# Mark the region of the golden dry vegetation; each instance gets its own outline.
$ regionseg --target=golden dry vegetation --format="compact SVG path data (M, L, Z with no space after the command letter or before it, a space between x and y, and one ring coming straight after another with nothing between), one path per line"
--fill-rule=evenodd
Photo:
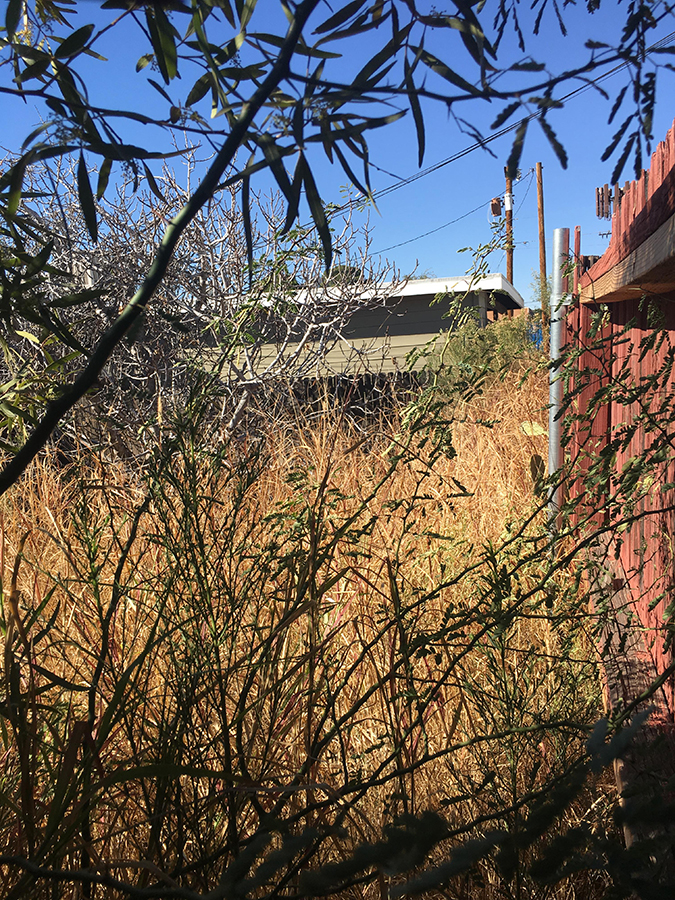
M546 455L546 373L534 373L523 382L494 383L483 396L452 408L452 424L407 430L396 420L358 428L336 414L307 422L292 417L255 441L221 446L198 399L143 471L89 457L62 468L46 456L4 503L0 522L5 629L1 842L7 854L34 860L33 874L6 863L0 869L3 897L50 896L53 871L93 869L99 884L75 888L97 897L127 896L120 884L192 897L224 883L227 896L291 896L319 863L348 861L356 843L375 840L395 818L432 809L447 820L444 844L408 846L407 866L443 857L449 845L502 828L518 831L533 798L578 759L600 703L590 626L572 572L551 566L531 474L531 458ZM554 889L536 886L526 873L532 851L524 847L512 872L490 859L447 887L445 897L591 896L590 876L580 875ZM330 876L348 897L382 896L399 862L371 871ZM564 827L596 822L611 800L607 786L578 795L565 814ZM21 634L7 610L16 565Z

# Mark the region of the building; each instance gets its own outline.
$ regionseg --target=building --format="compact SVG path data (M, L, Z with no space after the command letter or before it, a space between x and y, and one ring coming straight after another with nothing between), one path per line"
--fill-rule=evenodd
M325 352L316 353L321 336L305 341L304 355L317 361L311 375L325 377L363 374L386 375L406 371L410 354L423 349L442 333L451 330L461 311L473 310L483 327L490 320L514 310L524 309L524 299L501 274L489 274L477 279L458 277L410 279L386 301L379 302L375 293L363 294L363 304L352 314L336 339L327 342ZM259 365L264 368L269 366L279 354L281 342L270 342L262 346ZM287 354L295 353L304 333L299 333L291 342L285 333L283 339ZM413 370L421 368L425 360L421 357L412 364ZM383 284L383 294L389 287Z

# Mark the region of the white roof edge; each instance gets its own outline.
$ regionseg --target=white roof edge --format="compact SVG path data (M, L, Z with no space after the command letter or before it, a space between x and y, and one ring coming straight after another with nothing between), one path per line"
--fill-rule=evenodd
M498 291L508 294L520 308L524 308L525 302L521 295L507 280L501 273L491 273L479 278L472 278L468 276L451 276L435 278L411 279L406 282L404 286L395 292L395 296L421 296L425 295L434 296L440 292L455 293L462 293L468 291ZM386 283L382 288L388 288Z

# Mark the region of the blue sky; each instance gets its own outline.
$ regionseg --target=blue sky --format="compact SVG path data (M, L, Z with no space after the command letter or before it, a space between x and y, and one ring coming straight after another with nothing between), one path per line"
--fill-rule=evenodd
M458 254L458 248L482 244L490 238L489 201L504 192L503 166L508 156L512 134L491 143L494 157L481 148L381 198L369 215L373 251L392 261L404 273L413 271L441 276L462 274L471 263L467 254ZM564 171L536 122L530 128L521 162L522 180L514 188L514 284L528 301L534 271L539 269L536 192L533 170L537 161L543 163L547 244L554 228L582 226L582 252L601 254L608 242L600 233L609 229L609 223L595 217L595 187L610 179L615 158L604 164L599 159L617 125L606 125L611 103L589 88L570 99L565 109L552 115L550 120L569 154L569 167ZM136 30L112 31L102 38L99 49L109 60L106 64L85 60L81 67L95 102L113 107L126 103L165 118L167 104L147 83L147 75L162 80L147 68L137 75L134 64L146 47ZM557 73L585 59L584 42L588 37L612 42L624 20L626 4L604 3L598 13L590 17L583 3L566 11L569 34L564 38L554 24L553 12L544 22L541 35L531 41L528 51ZM372 171L372 182L376 192L416 173L418 166L414 129L409 117L370 137L371 159L385 171ZM427 144L424 167L431 166L470 146L474 142L441 107L424 101ZM42 114L39 106L0 96L3 147L14 151ZM658 77L658 102L654 131L655 143L665 135L675 116L673 73L661 68ZM347 176L318 153L315 158L318 184L324 201L341 201ZM487 135L500 107L473 100L460 111ZM282 26L276 0L261 0L251 29L269 31ZM79 2L73 23L103 22L116 14L99 10L95 2ZM336 48L345 52L345 60L338 64L342 71L352 71L369 48L367 40ZM187 71L183 79L167 88L171 97L184 98L192 82ZM129 138L150 146L155 139L150 129L139 126L129 131ZM625 72L619 72L601 83L613 97L625 80ZM653 43L675 29L675 20L669 19L651 34ZM506 271L502 253L491 258L492 271ZM520 55L513 44L504 48L504 59L514 59ZM329 14L328 6L315 17L317 24ZM263 188L270 184L262 177L257 186ZM10 77L7 68L2 69L0 79ZM628 167L621 180L633 176ZM439 56L448 51L439 44ZM181 28L185 17L176 17Z

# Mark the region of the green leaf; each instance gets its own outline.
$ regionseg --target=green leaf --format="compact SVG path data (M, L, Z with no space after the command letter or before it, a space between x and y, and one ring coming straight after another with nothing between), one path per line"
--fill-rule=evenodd
M330 269L332 258L332 242L328 222L326 218L324 206L319 194L313 175L309 166L305 160L303 179L305 186L306 197L314 223L316 227L320 237L323 249L325 266L326 270Z
M521 106L521 101L516 101L506 106L497 116L491 126L492 129L499 129Z
M295 54L299 56L306 56L311 58L324 59L342 58L342 54L328 51L324 51L306 44L306 43L296 45ZM251 40L256 40L264 43L268 43L274 46L279 47L283 46L285 41L281 36L264 33L254 33L247 36Z
M249 164L242 170L234 174L219 185L219 188L225 188L237 183L246 177L249 177L257 172L270 167L266 158ZM282 156L293 154L298 151L295 146L285 147L280 147L276 146Z
M105 295L106 291L102 289L86 289L73 294L68 294L49 302L48 305L51 308L67 308L85 303Z
M406 57L404 60L404 76L408 98L410 103L417 134L418 144L418 166L421 167L423 162L425 150L425 134L424 121L417 93L412 74L412 70Z
M612 140L605 150L601 158L602 163L603 162L607 161L614 152L621 140L633 118L633 113L627 117L613 137Z
M13 38L20 20L23 6L23 0L9 0L6 13L5 24L8 38L11 42Z
M315 29L313 33L318 34L322 34L340 26L357 13L365 4L366 0L353 0L331 16Z
M51 123L49 122L44 122L39 126L32 131L24 141L22 144L21 149L23 152L33 141L33 140L48 128L50 127Z
M250 177L245 175L242 179L242 186L241 190L242 216L245 234L248 267L249 287L252 287L253 269L253 246L250 207Z
M14 165L10 171L9 193L6 207L7 213L10 217L15 215L20 204L23 180L25 169L24 157Z
M201 76L195 83L189 93L185 102L185 106L189 107L198 102L205 96L212 87L213 83L211 72L207 72Z
M173 29L161 6L157 4L152 7L146 7L146 19L156 60L164 81L167 85L177 74L177 53Z
M508 177L515 178L519 166L529 121L528 119L522 119L517 129L511 151L508 159L506 168Z
M16 330L15 333L18 336L28 340L33 343L39 346L41 341L34 335L32 333L21 330Z
M64 106L58 99L53 97L45 98L45 103L51 110L56 115L63 118L67 118L67 112Z
M421 48L410 48L419 54L420 59L427 67L446 80L469 95L476 97L483 97L483 92L467 81L452 69L430 52Z
M287 173L282 161L282 154L278 146L270 134L262 134L256 138L256 142L261 149L279 187L290 204L292 197L291 185Z
M38 61L26 67L19 75L14 78L15 82L20 85L34 78L41 78L49 68L51 63L49 59Z
M106 158L103 162L99 171L96 196L99 201L104 195L108 183L112 165L112 159Z
M173 101L165 90L152 78L148 78L148 81L159 94L171 105L173 105Z
M78 192L82 213L89 233L94 243L96 243L98 238L97 222L95 206L92 190L86 165L82 151L81 150L78 165L77 175L78 185Z
M302 161L302 157L300 154L295 170L293 180L291 187L291 195L289 200L285 222L281 234L285 234L289 231L297 217L302 186L302 178L303 174Z
M140 57L136 65L136 72L139 72L147 66L154 58L155 54L153 53L147 53Z
M560 142L555 133L544 117L543 116L539 118L539 122L563 169L566 169L568 164L568 156L563 146Z
M345 173L355 187L366 197L372 198L372 193L368 188L363 186L363 185L353 171L337 142L336 141L333 148L337 157L340 162Z
M245 0L239 16L241 29L243 32L250 21L257 4L257 0Z
M164 196L161 192L151 171L147 165L143 163L145 174L149 185L152 192L157 198L163 202L166 202L166 198Z
M236 28L236 22L233 10L231 5L230 0L218 0L218 6L223 12L229 24L232 28Z
M55 53L55 57L59 59L65 59L73 57L82 51L90 37L94 28L94 24L88 24L78 29L67 37L60 45Z
M394 57L397 51L410 32L412 25L410 24L401 29L378 53L377 52L359 72L354 80L354 84L365 84L377 71L381 66Z

